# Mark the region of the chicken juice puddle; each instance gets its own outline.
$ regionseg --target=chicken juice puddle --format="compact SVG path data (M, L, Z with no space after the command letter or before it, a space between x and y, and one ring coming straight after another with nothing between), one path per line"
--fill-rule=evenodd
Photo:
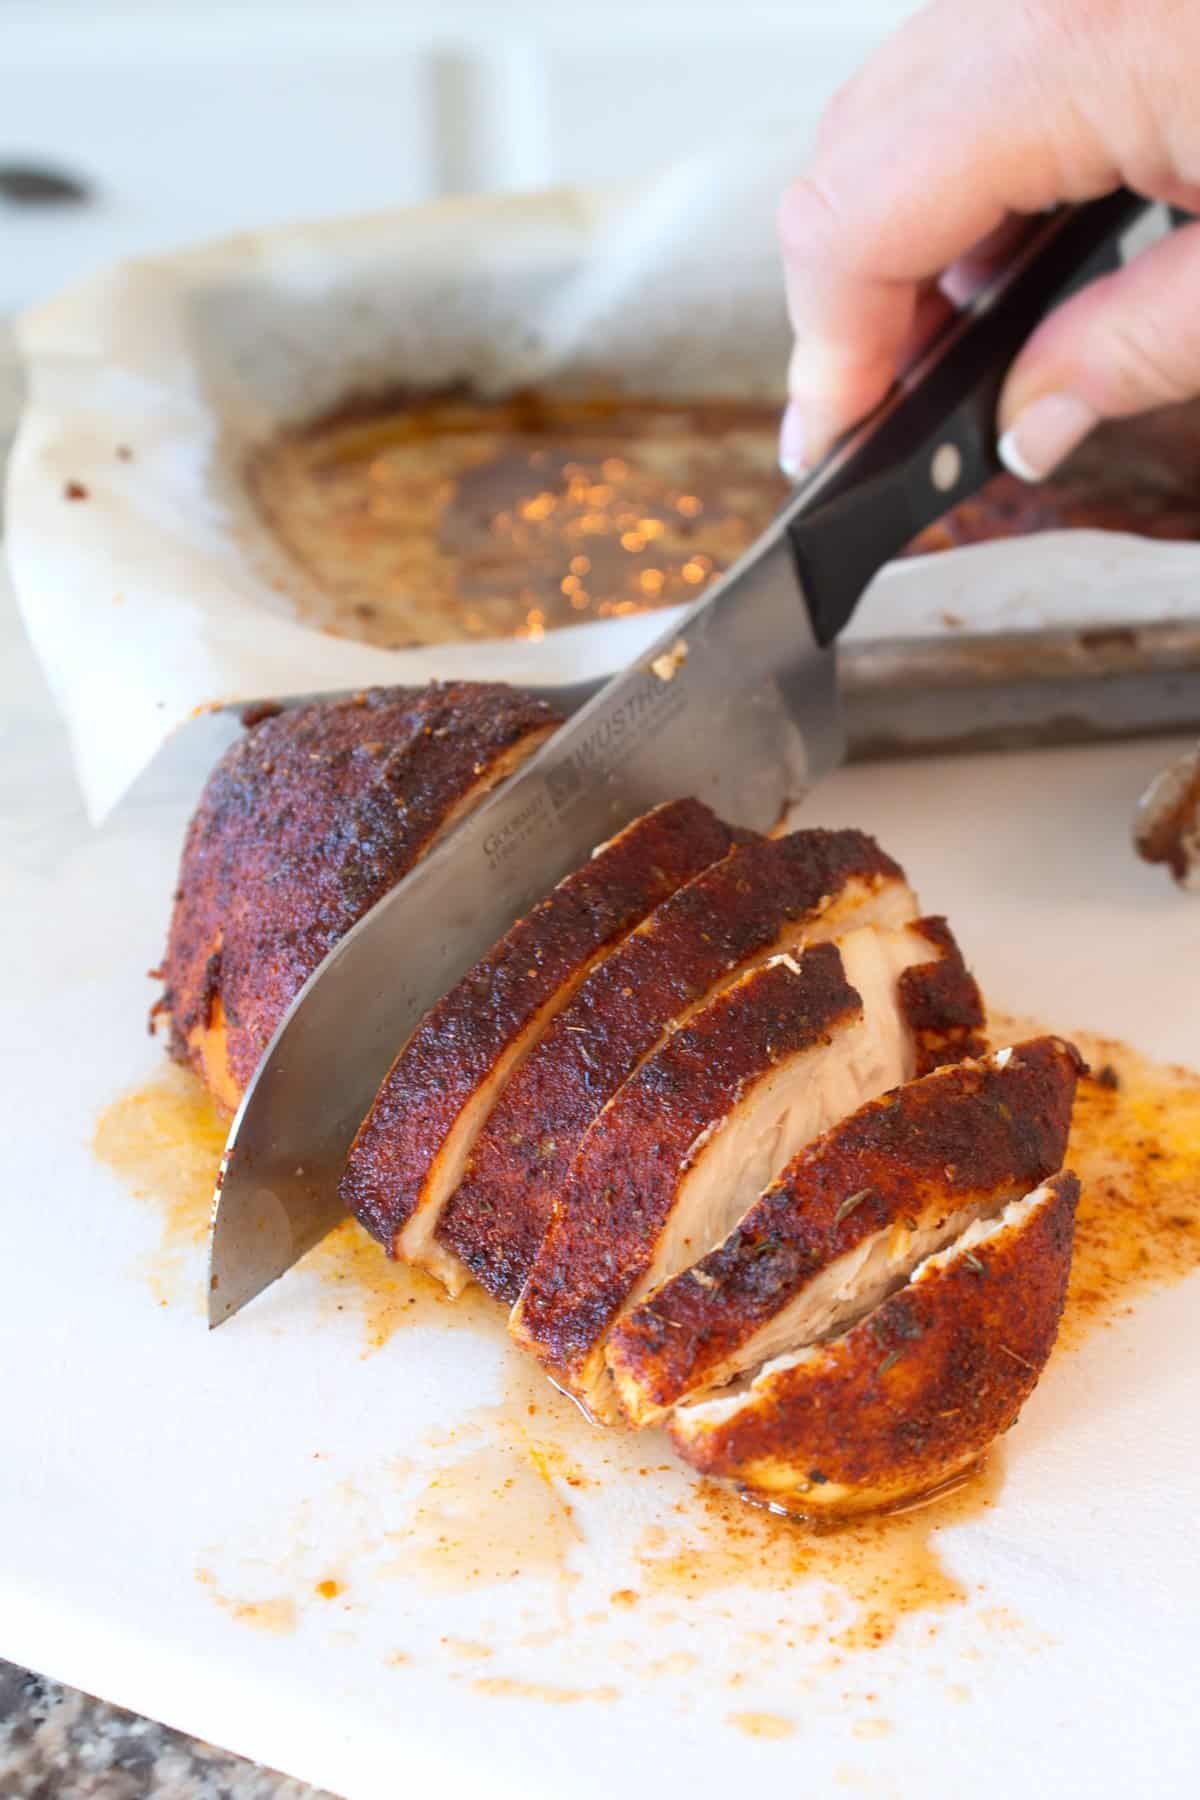
M101 1113L93 1132L93 1153L137 1199L153 1210L160 1223L160 1244L139 1263L159 1304L188 1303L202 1310L204 1297L196 1278L195 1257L206 1245L216 1177L230 1124L198 1078L189 1070L169 1062L149 1080L119 1096ZM362 1318L364 1355L378 1351L402 1326L432 1323L466 1328L492 1318L493 1310L479 1289L471 1289L452 1305L436 1280L389 1261L377 1243L349 1218L306 1255L304 1269L319 1276L322 1309L332 1312L354 1311Z
M1181 1281L1200 1265L1200 1075L1181 1067L1156 1063L1117 1040L1086 1032L1071 1034L1091 1070L1078 1086L1066 1161L1081 1180L1070 1281L1056 1350L1076 1348L1095 1330L1129 1313L1140 1294ZM989 1020L990 1039L997 1045L1019 1041L1044 1028L996 1013Z
M824 1620L805 1629L810 1639L820 1635L838 1650L873 1650L891 1639L903 1618L965 1604L969 1588L944 1566L936 1549L935 1532L979 1518L994 1506L1003 1484L1003 1449L995 1445L985 1462L943 1490L902 1510L838 1523L809 1524L746 1503L736 1493L702 1480L685 1512L690 1526L682 1546L664 1526L647 1526L638 1550L644 1592L649 1595L673 1594L688 1599L730 1587L766 1588L778 1592L812 1579L827 1583L857 1609L847 1622L836 1604Z
M412 1578L441 1593L466 1592L525 1575L557 1588L555 1636L566 1626L565 1599L577 1579L571 1564L586 1547L579 1509L589 1491L647 1479L680 1487L679 1500L643 1528L635 1547L636 1586L614 1590L608 1611L719 1601L720 1592L743 1587L780 1591L820 1581L831 1595L824 1617L795 1628L842 1653L886 1643L904 1618L962 1606L969 1588L943 1565L936 1546L940 1531L975 1518L996 1504L1003 1469L997 1452L959 1487L909 1511L819 1530L747 1505L729 1490L684 1476L659 1435L601 1431L589 1425L507 1341L502 1314L477 1290L452 1303L433 1280L391 1263L349 1219L303 1260L320 1309L360 1316L363 1355L374 1355L406 1326L462 1327L488 1332L503 1350L505 1394L499 1405L475 1408L427 1443L435 1465L407 1501L403 1523L379 1541L375 1576ZM1080 1083L1067 1161L1083 1181L1073 1267L1058 1347L1074 1350L1094 1331L1129 1312L1139 1295L1182 1279L1200 1265L1200 1075L1154 1063L1116 1041L1078 1032L1074 1037L1093 1072ZM160 1220L161 1244L141 1264L156 1300L199 1302L199 1264L226 1125L194 1076L171 1066L108 1106L95 1129L94 1153ZM1031 1024L996 1016L992 1041L1001 1045L1037 1032Z

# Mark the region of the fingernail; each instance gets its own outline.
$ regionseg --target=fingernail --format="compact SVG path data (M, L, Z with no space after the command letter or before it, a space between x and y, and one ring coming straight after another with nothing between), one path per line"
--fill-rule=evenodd
M799 409L794 402L789 402L785 410L780 428L779 463L782 472L792 480L797 480L806 468L804 425Z
M1045 394L1028 405L1001 436L998 445L998 455L1008 471L1027 482L1037 482L1049 475L1080 443L1099 422L1099 416L1087 402L1071 392Z

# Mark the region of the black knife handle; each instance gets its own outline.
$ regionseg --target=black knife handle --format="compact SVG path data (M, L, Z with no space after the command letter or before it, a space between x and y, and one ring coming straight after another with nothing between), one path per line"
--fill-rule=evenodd
M1006 268L954 318L871 417L845 438L816 475L820 492L805 506L806 482L795 514L785 522L816 637L821 646L830 644L848 622L863 591L882 566L924 529L991 479L1001 469L996 450L996 408L1004 376L1015 357L1045 314L1086 276L1113 265L1116 243L1150 203L1124 188L1097 201L1053 214Z

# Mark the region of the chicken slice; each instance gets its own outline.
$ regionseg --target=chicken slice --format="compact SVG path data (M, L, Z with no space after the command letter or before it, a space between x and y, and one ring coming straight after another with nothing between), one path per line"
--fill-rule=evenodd
M917 1263L956 1238L977 1218L993 1214L1063 1167L1081 1058L1069 1043L1045 1036L983 1060L945 1067L864 1106L798 1155L714 1251L661 1287L621 1321L608 1340L607 1359L626 1415L638 1425L654 1423L679 1401L719 1386L798 1345L841 1331L903 1282Z
M480 1134L463 1181L443 1212L437 1234L489 1292L511 1304L517 1299L550 1220L553 1205L583 1134L604 1105L664 1038L743 972L775 954L840 935L857 925L901 926L917 917L917 902L899 867L866 834L851 830L809 830L737 847L661 904L588 978L507 1087Z
M505 1085L556 1013L566 1004L597 961L660 902L703 867L726 854L737 835L700 802L688 799L661 806L633 823L563 881L426 1014L396 1059L352 1145L340 1190L349 1209L395 1254L427 1267L457 1293L470 1277L462 1262L433 1239L441 1209L459 1183L479 1132Z
M164 966L165 992L156 1009L169 1019L171 1055L196 1069L224 1108L233 1111L284 1014L304 983L344 934L495 786L537 750L561 720L545 702L500 684L453 682L418 688L378 688L267 713L223 756L210 776L189 828L182 856Z
M1047 1361L1057 1334L1070 1266L1079 1181L1063 1172L992 1218L975 1221L954 1243L919 1264L906 1284L844 1333L775 1359L727 1393L680 1405L671 1416L669 1435L683 1457L706 1475L734 1480L747 1495L800 1514L831 1516L895 1506L936 1490L976 1462L994 1438L1012 1425Z
M513 1333L595 1417L613 1417L615 1400L604 1362L604 1340L623 1311L721 1241L766 1185L803 1145L865 1101L912 1077L921 1068L930 1029L942 1040L951 1034L933 1012L930 994L946 987L957 1014L966 1010L964 987L975 991L975 1023L964 1039L964 1050L975 1050L983 1006L942 921L921 921L898 930L864 928L750 972L708 1004L649 1058L600 1113L581 1143L555 1213L510 1324ZM956 964L954 980L946 984L930 967L946 961ZM924 1021L914 1030L909 1010Z

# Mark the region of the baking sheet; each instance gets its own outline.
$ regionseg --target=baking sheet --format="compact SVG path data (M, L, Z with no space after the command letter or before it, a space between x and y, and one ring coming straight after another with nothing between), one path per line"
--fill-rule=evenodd
M31 393L9 467L8 552L22 610L67 728L90 816L102 819L176 728L211 703L467 674L551 684L622 667L671 624L673 610L553 631L539 642L470 643L394 652L331 637L296 620L287 597L299 577L250 509L241 475L249 452L283 425L314 417L352 393L465 380L485 391L540 378L623 385L641 395L735 394L779 399L789 343L773 228L777 193L804 160L804 141L779 134L693 158L637 186L443 202L382 215L281 228L114 268L28 313L18 327ZM961 667L982 639L1045 631L1176 624L1191 668L1200 667L1199 548L1089 531L963 549L892 565L868 593L846 639L849 685L875 681L878 647L887 646L893 683L914 645L946 645Z
M98 1114L163 1064L143 1025L184 822L213 746L185 737L101 833L87 828L62 731L8 606L0 614L0 812L7 851L1 925L7 956L4 1061L6 1303L0 1315L6 1420L0 1474L0 1654L360 1800L418 1791L652 1799L667 1787L699 1798L785 1781L819 1794L1011 1797L1014 1793L1194 1795L1200 1733L1194 1704L1200 1488L1200 1284L1154 1293L1075 1353L1057 1356L1009 1441L1003 1487L991 1512L941 1533L937 1554L967 1590L963 1604L907 1617L882 1649L831 1645L855 1611L838 1590L747 1579L621 1600L647 1583L635 1550L658 1527L669 1550L692 1530L692 1481L677 1468L636 1476L645 1448L592 1439L553 1414L541 1429L595 1478L576 1493L564 1462L521 1495L520 1533L483 1553L484 1580L412 1559L423 1488L450 1477L446 1505L489 1507L488 1484L530 1478L521 1446L526 1393L495 1329L422 1308L376 1349L381 1307L347 1264L316 1255L216 1334L202 1323L202 1245L97 1164L90 1146ZM1136 793L1172 747L1164 743L844 770L815 794L805 818L878 830L933 904L948 910L993 1000L1059 1024L1109 1029L1160 1055L1200 1063L1200 907L1128 853L1124 827ZM547 1487L574 1505L567 1538Z

